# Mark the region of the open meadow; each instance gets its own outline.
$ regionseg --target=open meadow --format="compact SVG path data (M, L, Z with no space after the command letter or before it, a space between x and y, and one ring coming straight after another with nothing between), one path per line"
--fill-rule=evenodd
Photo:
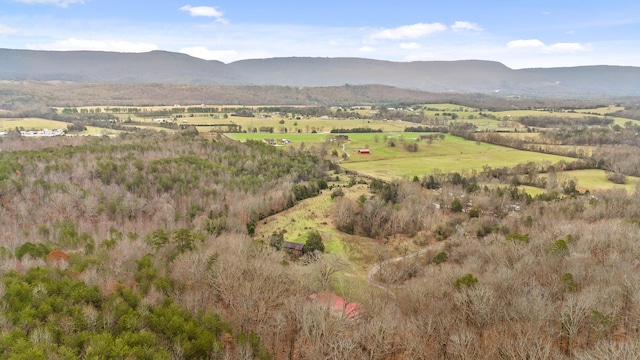
M451 172L470 173L474 170L481 172L486 165L492 168L508 167L531 162L537 163L554 164L561 161L572 161L572 158L519 150L490 144L471 141L447 134L442 140L416 140L422 135L439 135L431 133L371 133L367 134L348 134L349 141L343 144L328 143L330 151L335 150L341 157L343 153L342 144L348 155L347 159L340 162L341 167L385 180L400 178L421 177L432 173L436 170L446 173ZM295 146L304 142L306 145L323 144L335 134L289 134L281 135L292 142L288 146ZM242 141L249 139L258 140L269 138L280 139L280 134L226 134L231 138ZM417 151L410 151L405 148L405 144L417 144ZM359 154L358 149L370 149L370 154Z
M42 130L47 129L51 130L56 129L61 129L66 130L70 123L66 122L39 118L2 118L0 121L0 131L9 131L17 129L32 130ZM79 132L78 135L105 136L116 135L122 131L92 126L86 126L86 131Z

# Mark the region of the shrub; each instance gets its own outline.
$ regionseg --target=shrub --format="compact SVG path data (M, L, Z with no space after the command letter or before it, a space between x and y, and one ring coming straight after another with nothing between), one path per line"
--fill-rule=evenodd
M459 278L454 282L454 286L459 290L463 288L469 288L473 287L477 284L478 280L476 277L469 273Z
M325 252L325 247L323 243L322 238L318 231L313 230L308 232L306 241L303 249L303 253L310 253L316 251Z
M440 252L432 259L432 263L438 265L448 260L448 256L446 252Z
M549 248L549 252L553 255L564 257L569 255L569 249L567 243L564 239L559 239L554 242Z
M34 258L44 258L50 251L49 247L45 244L41 243L34 244L30 242L26 242L15 250L15 255L17 259L22 260L25 255L28 255Z
M613 171L607 171L606 174L607 179L612 182L616 184L626 184L627 180L625 175L619 172Z
M331 199L333 199L337 197L342 197L344 196L344 192L342 188L343 187L337 187L332 191L331 195Z
M529 242L529 234L522 234L514 232L507 235L505 239L508 241L519 242L524 244L528 244Z
M572 292L576 292L578 289L578 283L576 282L572 273L564 273L561 277L560 279L563 286L563 291L571 293Z
M475 206L468 211L469 218L479 218L481 211L479 207Z
M284 237L281 233L273 232L272 236L271 234L269 245L279 250L281 250L284 242Z
M452 203L450 208L452 212L462 212L463 208L463 206L460 200L456 198L452 201Z

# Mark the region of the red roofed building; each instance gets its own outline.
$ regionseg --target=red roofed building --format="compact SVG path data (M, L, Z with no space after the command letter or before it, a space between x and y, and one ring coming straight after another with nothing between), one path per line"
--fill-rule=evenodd
M361 154L370 154L370 150L368 149L358 149L358 153Z
M351 303L346 302L343 298L334 294L329 292L323 291L324 292L315 293L309 296L309 300L310 299L319 303L336 312L340 312L343 317L352 318L356 317L360 312L360 308L359 304L351 302Z

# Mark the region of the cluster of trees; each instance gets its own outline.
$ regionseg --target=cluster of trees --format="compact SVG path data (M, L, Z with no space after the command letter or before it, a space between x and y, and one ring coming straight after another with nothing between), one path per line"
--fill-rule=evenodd
M593 126L607 126L613 124L614 120L611 118L607 118L592 116L582 118L551 116L520 116L517 121L526 126L542 128L559 127Z
M485 188L472 192L465 191L464 185L452 186L452 182L443 182L439 192L423 192L417 182L383 183L374 180L370 185L375 195L354 201L344 197L334 199L334 220L340 229L349 229L351 220L355 233L391 242L397 234L412 235L413 241L448 241L444 246L431 245L422 256L408 257L404 261L384 262L394 254L381 252L373 253L381 265L376 281L393 289L392 309L387 308L378 317L397 320L393 323L405 329L389 340L396 353L411 358L520 358L547 359L633 358L640 342L634 327L638 325L635 315L640 309L633 300L639 293L640 278L633 275L634 258L640 251L634 239L640 230L635 219L640 215L640 208L635 202L638 194L627 194L624 190L561 197L551 194L528 200L515 188ZM396 250L402 256L403 246Z
M410 127L405 127L404 132L429 132L444 133L448 133L449 129L448 127L444 126L412 126Z
M640 155L640 139L636 136L638 128L630 123L625 127L591 127L577 126L545 131L541 132L539 137L523 138L506 136L496 133L475 133L472 139L520 149L573 157L578 159L571 168L597 168L629 176L640 176L640 162L636 161Z
M317 149L276 149L260 142L235 143L208 140L198 137L157 133L136 135L126 134L118 138L44 138L33 141L5 138L0 156L0 208L2 229L0 281L4 282L0 297L3 334L0 338L0 351L11 356L83 358L97 355L119 358L267 358L282 341L268 337L275 343L268 351L259 333L265 334L267 320L244 308L228 308L228 301L238 305L237 294L221 291L229 266L218 267L219 254L229 255L225 246L232 244L253 253L256 245L248 236L260 219L285 209L327 187L327 164L316 155ZM269 308L282 306L288 299L277 288ZM275 255L267 255L264 266L281 266ZM254 296L252 287L245 305L253 309L253 301L264 301ZM47 263L48 255L56 253L56 262ZM254 279L267 285L268 270L264 279ZM247 279L234 285L250 284L253 280ZM297 279L282 280L296 285ZM282 267L281 276L290 277ZM269 312L269 323L276 321Z
M216 315L209 313L196 317L166 297L160 304L148 304L138 291L119 285L105 297L96 285L89 285L73 277L70 272L54 268L34 267L23 273L12 271L3 274L4 293L2 299L4 306L3 319L11 329L0 334L0 350L6 358L65 358L69 359L92 358L146 358L167 359L179 357L192 358L219 358L223 356L222 335L232 335L231 327ZM145 269L141 262L136 276Z
M333 128L330 132L335 134L360 133L383 133L382 129L362 128L353 128L347 129L341 128L337 129Z

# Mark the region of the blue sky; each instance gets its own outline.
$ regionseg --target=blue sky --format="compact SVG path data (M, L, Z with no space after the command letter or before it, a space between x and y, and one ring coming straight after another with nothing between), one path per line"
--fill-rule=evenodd
M97 50L127 52L162 50L180 52L205 59L230 62L242 59L294 56L329 57L359 57L396 61L481 59L499 61L512 68L594 65L604 64L640 66L640 1L497 0L381 1L342 0L268 1L225 0L197 1L190 0L145 2L126 0L0 0L0 48L47 50Z

